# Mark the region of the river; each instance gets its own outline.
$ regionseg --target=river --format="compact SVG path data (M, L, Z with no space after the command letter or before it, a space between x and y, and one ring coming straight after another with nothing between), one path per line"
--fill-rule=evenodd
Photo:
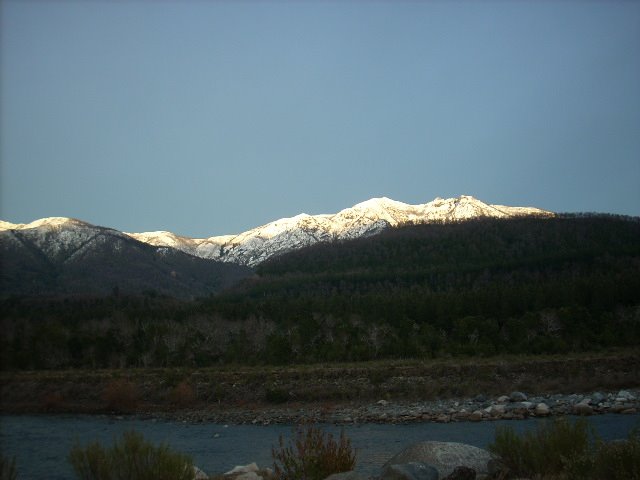
M16 458L19 479L70 479L75 477L66 456L76 441L83 445L98 439L104 445L111 445L114 438L129 430L139 431L149 440L157 444L165 442L173 449L191 455L196 465L209 474L225 472L236 465L243 465L256 461L260 467L272 466L271 447L277 445L279 434L289 439L292 435L292 426L262 426L203 424L192 424L169 421L157 421L93 415L6 415L0 417L0 445L3 455ZM367 475L374 475L383 463L396 453L412 443L429 440L462 442L485 448L492 440L497 425L511 425L518 431L535 428L536 419L518 421L466 422L444 424L428 423L400 425L374 424L349 425L343 428L358 453L358 470ZM620 415L609 414L590 417L589 421L604 440L624 438L634 426L640 426L640 415ZM339 435L340 427L323 425L324 430Z

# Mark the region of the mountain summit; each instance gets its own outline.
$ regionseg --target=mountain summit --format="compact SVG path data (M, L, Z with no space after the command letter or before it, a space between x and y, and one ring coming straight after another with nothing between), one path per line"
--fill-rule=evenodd
M481 217L502 218L533 215L538 216L553 216L551 212L529 207L513 207L487 204L471 196L464 195L447 199L437 198L425 204L410 205L384 197L370 199L334 214L309 215L304 213L288 218L283 218L236 235L216 236L200 239L179 236L165 231L127 234L138 240L156 246L172 247L195 256L250 266L255 266L271 257L320 242L349 239L376 234L389 227L412 223L452 222Z

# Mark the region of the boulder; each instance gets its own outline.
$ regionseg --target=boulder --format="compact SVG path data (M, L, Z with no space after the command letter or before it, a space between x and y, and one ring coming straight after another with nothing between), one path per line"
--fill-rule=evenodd
M538 403L535 408L535 412L534 410L536 416L548 416L550 413L550 408L544 403Z
M508 396L504 395L499 397L498 397L497 401L500 403L506 403L510 401L510 398Z
M203 471L196 466L193 466L194 476L194 480L208 480L209 476Z
M483 415L482 411L478 410L475 411L470 414L469 419L471 421L477 422L482 420L483 416Z
M510 412L519 413L525 412L529 409L528 408L525 404L525 402L514 402L505 406L505 410Z
M513 402L523 402L527 401L527 396L523 392L515 391L509 395L510 400Z
M491 460L491 456L488 451L469 445L460 443L450 442L427 441L419 443L410 446L390 459L384 466L403 464L413 462L417 462L431 465L437 469L441 477L445 477L453 472L456 467L463 466L471 468L475 470L477 474L484 475L488 475L488 469L487 464Z
M499 416L505 413L506 411L506 406L503 404L497 404L499 405L494 405L492 406L491 415L495 417L495 416Z
M223 474L226 476L253 472L254 473L258 471L259 469L256 463L254 462L245 466L237 466L235 467L231 470Z
M448 423L451 421L451 417L449 415L445 414L439 414L435 419L436 422L443 423Z
M635 396L630 392L625 390L620 390L617 395L616 400L617 401L633 401L635 400Z
M465 409L462 409L454 415L456 419L461 420L465 420L469 418L470 417L470 413Z
M411 462L404 464L391 464L384 467L379 480L439 480L439 473L437 469L430 465L419 462Z

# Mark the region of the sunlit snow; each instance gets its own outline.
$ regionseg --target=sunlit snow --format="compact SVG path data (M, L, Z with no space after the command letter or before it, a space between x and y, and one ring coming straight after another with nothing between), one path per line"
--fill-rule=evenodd
M410 205L384 197L370 199L334 214L310 215L304 213L291 217L277 220L236 235L225 235L199 239L180 236L168 231L126 233L94 226L78 220L62 217L52 217L40 219L27 224L15 224L0 220L0 230L11 236L13 231L20 231L22 235L27 235L50 256L60 255L75 249L84 248L92 241L106 241L105 233L111 237L130 238L158 247L171 247L199 257L254 266L276 255L321 242L350 239L376 234L388 227L412 223L448 222L480 217L508 217L529 215L552 216L551 212L529 207L514 207L487 204L471 196L463 196L446 199L438 198L424 204ZM55 242L51 241L53 230L57 233Z
M199 239L177 236L168 232L150 232L130 235L139 240L158 246L171 246L197 256L254 266L275 255L320 242L355 238L375 234L390 226L395 226L410 223L448 222L480 217L507 217L527 215L552 215L551 212L529 207L511 207L499 205L489 205L471 196L464 195L447 199L437 198L427 204L411 205L384 197L370 199L334 214L310 215L302 213L293 217L280 219L236 235L228 235Z

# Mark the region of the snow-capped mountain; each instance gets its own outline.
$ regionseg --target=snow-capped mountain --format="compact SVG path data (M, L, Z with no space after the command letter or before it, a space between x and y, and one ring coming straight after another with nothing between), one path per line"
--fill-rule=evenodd
M161 246L153 246L136 240L128 235L113 229L95 226L79 220L61 217L53 217L37 220L28 224L16 224L0 221L0 295L79 294L109 294L115 289L123 293L137 294L150 291L181 297L210 294L231 285L252 274L250 268L193 257L177 249Z
M480 217L496 217L501 218L527 215L550 216L554 214L537 208L490 205L472 197L464 195L456 198L443 199L439 198L424 204L410 205L384 197L371 199L334 214L310 215L303 213L290 218L283 218L236 235L213 236L208 238L190 238L163 231L139 233L124 233L110 228L98 227L79 220L62 217L45 218L26 224L14 224L0 220L0 238L5 251L9 248L19 248L31 252L31 256L53 264L69 264L99 249L104 253L117 253L132 246L131 241L137 241L154 247L154 255L166 255L175 249L196 257L248 266L255 266L271 257L320 242L351 239L376 234L388 227L411 223L450 222Z
M0 233L4 241L18 245L28 245L31 250L38 249L50 262L67 262L72 261L74 257L78 257L97 243L109 244L115 251L122 247L121 242L126 242L128 239L126 234L113 229L98 227L76 219L61 217L48 217L25 224L13 224L8 222L0 221Z
M439 198L424 204L410 205L384 197L371 199L334 214L310 215L304 213L290 218L284 218L236 235L215 236L201 239L187 238L163 231L127 234L138 240L152 245L173 247L196 256L244 265L255 266L271 257L314 244L318 242L349 239L376 234L388 227L411 223L452 222L481 217L501 218L532 215L541 216L553 216L551 212L529 207L513 207L487 204L471 196L462 195L456 198L443 199Z

